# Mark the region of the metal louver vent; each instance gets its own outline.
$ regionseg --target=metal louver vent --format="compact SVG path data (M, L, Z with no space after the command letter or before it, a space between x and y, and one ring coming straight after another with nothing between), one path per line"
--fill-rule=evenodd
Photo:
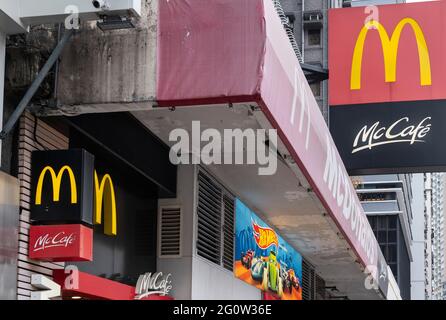
M203 170L200 170L198 174L198 196L197 217L198 227L196 246L198 255L232 272L233 268L234 235L235 205L235 197Z
M314 269L307 261L303 260L302 263L302 294L303 300L314 300L315 298L315 274Z
M198 219L198 225L197 240L196 244L197 248L197 254L202 257L210 261L220 265L221 247L221 235L222 191L219 186L201 171L198 173L198 205L197 209Z
M224 214L223 237L224 244L223 249L223 254L222 259L223 267L228 270L233 271L234 242L234 221L235 217L234 208L235 210L234 203L234 197L225 194L223 197L224 207Z
M326 300L326 292L325 288L326 286L325 282L321 277L316 274L315 277L316 290L316 295L315 300Z
M160 257L173 256L180 256L181 240L181 209L178 207L161 207L160 240Z

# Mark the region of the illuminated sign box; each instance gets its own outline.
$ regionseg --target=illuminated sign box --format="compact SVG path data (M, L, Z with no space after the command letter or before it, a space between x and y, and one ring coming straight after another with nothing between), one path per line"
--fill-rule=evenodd
M329 87L330 115L330 130L348 172L353 175L442 171L446 171L446 154L443 142L446 131L442 122L446 115L446 76L446 65L444 58L446 51L444 32L445 28L446 2L429 2L420 4L404 4L336 9L329 10L329 62L330 76Z
M36 151L32 153L32 174L31 192L32 196L31 205L31 219L34 224L56 224L83 223L89 225L93 225L94 167L94 156L81 149L73 149L71 150L41 151Z
M29 245L28 252L31 259L47 261L92 261L93 257L93 229L84 226L80 224L71 224L69 225L53 225L31 226L29 234Z

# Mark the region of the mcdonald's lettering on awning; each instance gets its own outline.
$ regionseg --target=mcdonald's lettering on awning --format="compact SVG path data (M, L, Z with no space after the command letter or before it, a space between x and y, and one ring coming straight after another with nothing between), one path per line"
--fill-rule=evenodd
M446 99L446 78L444 74L446 66L444 59L446 48L445 22L443 18L446 13L446 2L435 2L389 5L372 7L371 12L364 7L333 9L329 11L329 38L330 106L390 102L440 100Z

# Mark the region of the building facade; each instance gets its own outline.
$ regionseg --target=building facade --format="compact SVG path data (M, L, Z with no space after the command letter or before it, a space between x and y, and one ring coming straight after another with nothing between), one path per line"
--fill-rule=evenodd
M428 195L425 191L425 185L424 174L414 174L412 177L412 192L413 196L412 209L413 214L412 227L412 234L413 238L411 251L412 251L413 258L411 264L411 300L426 300L426 287L430 286L430 281L428 284L426 273L428 262L426 258L426 247L428 243L426 238L427 234L425 232L428 213L426 209L425 204Z
M353 180L357 186L358 195L379 243L382 251L387 262L391 268L400 288L401 296L403 299L410 300L411 296L411 263L413 259L412 247L413 243L412 225L413 223L412 200L412 175L378 175L372 176L353 177Z
M7 135L11 143L4 146L6 156L1 169L16 178L17 188L16 249L6 272L16 272L17 282L8 295L18 299L41 299L45 297L36 283L44 277L61 286L54 298L71 299L134 299L140 277L163 273L168 297L178 299L399 299L398 279L401 284L406 270L388 265L340 158L327 126L326 89L308 82L283 23L282 10L273 0L210 2L204 8L200 3L187 1L146 1L128 2L135 6L128 8L104 8L79 4L81 23L74 34L67 28L65 6L35 9L30 3L28 15L16 8L16 21L26 24L8 33L6 81L8 103L13 111L23 96L34 96ZM303 36L295 38L305 42L301 49L305 62L322 70L326 67L326 12L329 2L301 1ZM76 245L72 237L60 237L61 233L77 227L90 251L70 252L68 258L46 246L49 241L56 245ZM211 138L222 141L228 131L241 132L242 149L217 149L206 155ZM265 134L253 142L256 149L269 151L258 162L248 163L250 145L243 146L243 138L260 137L252 132ZM28 91L36 86L35 77L18 65L49 72L38 93ZM76 216L77 204L81 194L86 209ZM67 285L66 280L76 274L77 286ZM38 212L54 210L59 214L40 216ZM203 28L212 20L219 28ZM86 158L94 159L94 167L86 165ZM178 145L184 137L187 141L185 149ZM85 158L69 156L81 151ZM49 60L55 62L50 68L43 68ZM245 153L241 163L232 161ZM50 49L28 51L29 47ZM63 158L72 166L59 162Z
M444 300L443 291L443 287L445 267L445 260L444 256L445 244L445 233L444 226L445 220L444 216L445 182L446 182L444 173L433 173L431 174L426 174L427 186L431 188L425 191L431 195L427 196L432 200L426 202L426 206L430 205L430 209L427 209L428 213L430 210L430 217L426 232L430 234L430 251L426 256L431 258L431 272L429 282L431 282L431 292L426 293L433 300Z

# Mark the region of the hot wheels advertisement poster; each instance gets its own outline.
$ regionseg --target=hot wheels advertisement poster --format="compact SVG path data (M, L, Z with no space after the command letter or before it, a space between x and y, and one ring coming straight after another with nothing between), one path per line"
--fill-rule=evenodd
M236 225L234 269L234 276L264 291L274 295L278 298L285 300L302 300L302 257L271 228L265 223L252 211L238 199L236 201Z

